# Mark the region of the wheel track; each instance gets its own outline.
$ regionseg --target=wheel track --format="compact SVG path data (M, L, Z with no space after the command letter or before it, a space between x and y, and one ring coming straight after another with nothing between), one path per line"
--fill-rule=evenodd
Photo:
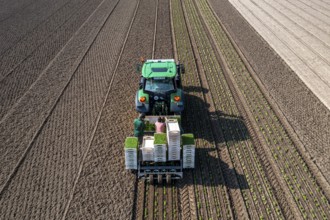
M163 217L163 200L164 202L163 193L163 188L161 184L160 183L156 183L159 185L157 187L153 186L151 186L151 190L150 194L155 194L153 198L156 198L156 205L154 201L154 211L156 215L155 217L152 213L152 215L148 216L148 219L162 219ZM157 33L158 31L157 26L159 18L158 19L159 7L159 0L156 1L155 20L154 33L153 44L152 55L152 59L159 58L159 54L156 54L156 45ZM156 55L157 57L154 56ZM155 189L156 187L156 191Z
M186 18L186 22L188 23L187 27L190 33L191 43L194 50L194 53L195 59L197 63L197 67L199 74L199 80L201 83L201 87L204 88L208 89L209 87L207 83L206 82L205 74L202 63L200 62L201 58L197 50L198 45L197 47L196 41L192 32L190 23L187 18L187 11L184 4L182 4L183 10L184 8ZM225 139L217 138L220 134L221 138L223 135L217 131L216 127L217 127L216 123L213 122L213 118L212 113L215 109L212 102L212 98L211 95L205 94L205 92L203 92L204 100L205 100L207 104L211 106L209 109L211 115L210 116L211 120L210 124L212 125L211 127L211 131L213 134L213 138L216 142L216 146L218 147L217 152L220 148L219 143L223 143ZM233 184L236 186L237 181L235 177L231 176L226 176L228 177L225 177L227 181L227 185L229 185ZM223 197L227 199L228 202L230 199L227 193L221 193L225 195L218 194L216 197L219 198ZM233 213L229 212L230 214L227 213L226 217L232 218L233 215L236 216L235 209L233 209ZM222 201L222 205L221 210L225 210L229 207L226 207L226 201ZM225 218L224 212L221 214L217 213L218 216L215 218L220 218L218 217ZM217 154L211 153L213 157L217 158L219 154L219 151L217 156ZM224 184L224 178L221 173L221 183ZM226 166L221 166L222 169L225 170L227 169ZM236 197L238 202L239 201L241 197ZM229 164L231 164L231 163L230 159L229 161L225 161ZM214 170L221 170L220 167L219 167ZM213 209L213 216L216 213ZM198 131L200 132L204 132L205 130L204 128L203 131ZM207 56L207 53L202 55ZM227 190L225 186L225 191L229 191ZM233 205L233 202L231 201L231 205ZM238 205L238 207L243 207L239 205Z
M198 209L196 214L192 213L196 216L197 212L199 216L201 216L207 217L208 213L205 202L206 200L205 196L206 196L203 192L203 182L198 182L196 181L196 177L194 177L194 181L192 182L194 185L196 196L195 207L197 204L197 209ZM199 177L198 180L202 180L202 175L200 170L201 166L198 159L197 158L201 158L204 156L200 154L199 154L197 150L196 149L196 162L195 175ZM179 7L181 9L172 14L178 15L183 14L183 12L181 8L182 6L176 2L174 3L178 5L176 5L174 10L178 10ZM177 34L181 36L186 35L188 35L183 39L189 39L189 36L187 31L187 29L185 33ZM182 58L185 63L188 73L189 69L187 67L188 63L185 58L186 57L181 57L180 59ZM201 141L196 141L196 145L198 148L201 144L202 145ZM186 28L186 24L182 24L184 25L181 25L181 30L185 30ZM186 118L192 120L196 121L197 119L193 117L191 119L187 114ZM183 76L183 81L187 86L190 83L186 83ZM179 49L181 48L176 48L177 52L182 53ZM193 103L187 98L186 102L189 103ZM188 125L184 127L193 127L193 125L189 124ZM195 64L189 64L189 68L190 66L194 66L197 64L193 63ZM180 20L184 22L185 22L183 16ZM190 108L195 108L195 106L191 105ZM199 130L192 133L201 132L200 130ZM189 54L193 54L192 50ZM185 204L184 200L181 204ZM188 216L182 216L188 218L190 217ZM181 54L180 54L176 57L180 57ZM189 47L191 43L189 41ZM191 200L190 203L192 202Z
M143 206L138 208L137 210L132 210L136 212L139 219L144 219L146 218L152 220L155 218L154 213L155 213L155 209L157 209L157 205L155 205L155 200L159 203L158 198L155 199L155 193L155 192L159 192L159 189L145 180L139 180L144 182L144 184L140 184L138 189L137 190L141 198L142 194L144 194L145 200L144 198ZM152 46L151 59L154 59L155 55L156 45L157 28L157 24L158 16L157 18L158 12L158 3L159 1L157 0L155 4L155 13L154 20L153 33Z
M136 219L140 220L144 219L145 203L145 194L146 194L145 190L146 186L145 180L137 180L138 184L137 193L138 194L137 201L135 201L137 205L136 212L135 217L136 215ZM134 217L131 219L135 219Z
M249 109L248 108L253 109L252 105L251 104L247 107L247 104L245 108L245 109ZM255 100L262 100L263 97L262 96L258 96ZM279 135L275 137L285 137L287 136L280 133L279 134ZM279 128L281 128L280 131L284 132L284 129L279 125L275 125ZM259 88L256 86L247 86L249 89L254 88ZM269 108L264 108L267 109L268 114L273 111ZM252 122L254 121L254 117L253 116L249 116L249 117ZM290 141L285 143L288 145L292 145L292 142ZM244 83L245 82L247 82L247 76L249 75L245 75ZM267 100L263 101L260 102L270 105L267 102ZM270 117L272 121L272 118L276 118L274 112L272 117ZM325 204L323 203L325 209L328 204L326 202ZM234 71L235 74L233 74L234 78L237 74L238 73ZM258 94L256 90L255 91L254 89L253 94ZM263 123L267 125L268 124L264 119ZM317 197L319 198L323 198L322 194ZM306 213L303 212L301 215L304 215L305 218ZM274 121L272 123L278 122L278 119ZM248 99L248 95L244 97L247 99ZM298 160L302 163L304 162L302 160ZM236 88L236 91L240 91L238 90L240 89ZM281 155L284 157L288 154L284 154L286 155ZM309 188L309 190L312 190L314 188ZM218 36L221 34L217 33L217 37ZM274 133L275 132L270 132L270 134ZM290 159L285 160L288 161L290 161ZM243 97L242 93L240 96ZM299 155L298 159L301 158ZM296 173L297 171L297 170L293 172ZM305 174L301 173L302 176ZM294 177L290 179L295 179ZM255 102L253 105L256 105ZM260 133L258 134L261 134L261 132L259 131ZM293 152L297 152L297 153L299 152L295 151ZM303 184L299 184L297 185L301 185ZM231 42L233 42L232 39ZM299 190L300 189L296 190L299 191ZM322 212L323 211L319 212L322 213ZM252 82L251 84L253 85ZM266 148L265 151L267 150ZM274 153L273 156L274 158ZM323 214L324 216L324 211ZM239 86L235 86L237 87ZM269 144L268 142L267 144ZM292 148L294 148L293 146ZM321 217L320 215L319 217ZM291 159L292 161L292 158ZM321 201L320 202L321 204Z

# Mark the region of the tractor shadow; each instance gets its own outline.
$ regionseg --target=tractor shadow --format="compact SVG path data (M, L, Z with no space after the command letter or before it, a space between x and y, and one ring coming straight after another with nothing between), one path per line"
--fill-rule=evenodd
M220 109L215 110L211 108L209 104L207 103L201 98L195 95L190 95L196 92L205 94L209 93L208 89L193 86L185 87L185 109L182 116L182 126L185 133L194 133L195 137L206 140L210 142L216 142L219 144L233 141L236 142L242 141L250 139L249 133L244 121L244 118L238 115L229 114L224 112ZM197 118L199 120L194 120Z
M225 186L229 189L249 189L249 187L245 175L237 171L234 167L230 167L227 163L223 161L218 153L217 149L213 147L207 148L203 148L197 147L195 151L195 169L185 169L183 173L183 178L175 183L179 188L191 185L198 186L208 186L212 187Z
M182 126L185 133L193 133L197 140L197 147L195 153L195 170L184 170L184 178L177 183L184 183L177 186L184 185L192 185L215 186L223 185L230 189L248 189L248 184L245 175L237 171L234 167L230 167L226 162L224 162L220 154L226 147L229 151L234 145L235 142L238 147L243 145L245 140L250 139L250 135L242 117L235 115L230 115L218 110L213 110L202 98L191 94L197 93L201 94L202 93L206 94L210 91L204 88L190 86L185 88L185 110L182 116Z

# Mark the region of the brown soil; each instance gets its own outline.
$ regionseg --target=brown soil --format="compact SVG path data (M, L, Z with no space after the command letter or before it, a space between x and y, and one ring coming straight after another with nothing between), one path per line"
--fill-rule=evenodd
M117 1L104 1L88 20L84 19L85 24L63 51L59 59L63 59L63 62L54 62L51 69L40 78L38 82L29 91L28 96L23 96L10 115L1 124L1 167L6 168L1 170L1 186L6 186L1 192L0 211L5 219L22 218L37 219L62 218L86 151L87 151L93 136L93 130L96 125L96 120L101 109L103 101L116 65L117 60L135 8L136 2L128 4L121 3L117 5ZM119 127L118 132L123 130ZM51 48L49 53L53 53ZM35 71L30 71L32 75ZM106 21L106 25L102 25Z
M279 170L280 162L273 161L271 148L265 148L263 133L255 128L254 117L250 114L251 108L238 88L238 84L226 68L226 60L216 48L215 37L209 32L205 21L199 22L202 16L196 0L110 0L36 1L6 0L5 6L0 9L0 219L145 219L226 219L291 218L299 216L293 208L297 208L291 198L290 188L284 184ZM186 109L183 116L183 126L186 132L193 132L196 137L196 169L184 172L184 179L175 182L171 185L151 185L146 181L138 180L134 174L124 169L124 158L123 145L125 137L132 135L132 121L137 115L134 109L134 99L140 75L135 72L135 67L141 56L147 58L177 58L184 62L186 69L183 79L186 95ZM319 146L329 146L329 136L325 128L329 128L329 113L305 87L281 60L225 0L218 1L210 0L213 6L252 66L307 148L317 137ZM286 95L283 79L290 79L290 88L296 86L301 98L293 101L294 97ZM321 210L326 210L328 198L316 198ZM301 191L310 200L309 192L316 192L317 183L314 190L301 186ZM316 203L303 203L305 209L315 208ZM292 145L290 137L283 135L285 144ZM247 90L248 97L257 94L257 90ZM266 124L271 120L266 117L259 124ZM304 122L300 119L313 120L316 124ZM305 129L317 129L304 135ZM320 111L328 120L321 121ZM318 216L329 217L324 213L314 213ZM302 109L303 102L312 104ZM266 114L274 114L270 108Z

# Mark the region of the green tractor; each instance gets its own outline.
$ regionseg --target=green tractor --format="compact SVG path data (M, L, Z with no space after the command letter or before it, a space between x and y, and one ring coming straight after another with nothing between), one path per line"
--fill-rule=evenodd
M147 60L138 66L138 71L142 73L138 92L137 90L135 101L136 110L141 113L145 113L147 115L180 115L184 108L184 93L182 89L181 76L184 72L184 68L183 64L176 63L174 59L160 59L156 60Z
M195 165L195 142L193 134L184 134L181 125L181 114L184 109L184 95L181 83L181 76L184 72L184 66L173 59L161 59L157 60L147 60L137 67L138 71L142 73L138 90L136 94L135 102L137 111L146 114L144 122L145 123L144 134L140 142L137 137L127 137L125 141L125 170L137 171L137 178L146 179L152 184L156 181L158 184L162 184L163 180L170 184L172 180L183 178L183 169L194 169ZM166 132L157 133L155 124L159 117L164 118L166 123Z

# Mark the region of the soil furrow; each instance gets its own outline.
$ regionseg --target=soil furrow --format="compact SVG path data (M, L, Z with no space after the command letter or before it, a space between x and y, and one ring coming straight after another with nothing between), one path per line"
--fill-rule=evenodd
M1 150L1 154L4 158L1 162L1 166L6 168L2 170L0 181L2 189L4 187L5 181L12 173L16 163L20 163L35 138L39 133L41 127L43 126L49 115L53 110L79 65L92 44L103 25L107 17L111 11L106 13L100 9L101 4L93 13L88 20L79 30L80 35L76 35L77 37L70 40L56 58L47 68L39 79L14 107L7 117L3 118L0 123L2 144ZM110 4L107 8L111 9L114 4Z
M101 118L83 167L67 216L67 218L79 218L87 216L91 217L98 214L98 207L102 207L104 211L98 215L102 218L121 219L132 218L134 212L138 211L138 218L140 210L133 210L134 191L137 190L139 194L139 186L136 190L134 183L136 180L135 176L128 171L124 172L124 157L123 144L126 137L132 135L132 124L130 123L136 115L133 102L139 78L139 74L132 71L132 67L138 62L141 56L147 58L152 54L154 19L155 1L147 0L140 3L136 16L121 59L109 95L102 113ZM88 198L85 203L81 204L81 199L85 197L83 190L86 189L94 193L92 199ZM147 183L147 187L145 193L148 195L145 200L145 207L148 207L149 187ZM103 179L103 181L96 181L95 176ZM100 171L96 173L92 172L96 167ZM94 186L85 184L92 181ZM131 4L130 1L122 1ZM101 183L106 181L106 185Z
M16 14L10 18L2 22L1 21L0 38L0 54L8 49L14 45L23 37L30 33L38 25L46 20L50 16L70 1L66 0L54 1L45 0L47 1L42 1L37 4L31 4L27 7L21 12Z
M0 81L4 80L4 78L9 76L23 61L29 58L27 57L34 56L33 52L41 45L46 41L50 42L55 40L54 39L55 32L63 31L63 26L70 22L70 19L76 19L78 18L73 18L78 10L81 14L82 9L80 8L85 7L87 0L78 0L76 1L71 1L59 10L58 12L51 16L43 23L33 30L33 32L27 35L11 48L6 51L1 55L0 64ZM71 28L73 33L76 28Z
M114 68L114 60L109 63L109 57L117 57L123 39L128 27L129 21L127 19L125 24L119 15L123 15L122 11L127 9L127 5L123 5L120 12L115 12L116 19L111 19L105 30L100 32L97 39L93 41L93 45L88 51L69 84L65 89L62 95L52 113L48 118L32 145L21 166L6 189L1 195L1 208L6 209L8 211L1 210L1 213L6 213L6 218L10 218L16 215L16 218L36 218L40 219L55 218L60 218L63 213L68 197L71 188L81 160L83 150L86 146L90 136L98 112L102 103L109 80L111 76L108 71ZM106 18L111 12L111 10L114 6L111 1L104 4L93 14L99 19L91 20L93 26L101 28ZM103 43L114 30L117 31L115 37L106 44ZM134 8L133 4L130 9L132 14ZM98 60L98 65L94 65L96 60ZM84 36L91 37L89 34Z
M70 21L60 28L49 40L45 42L30 56L10 74L11 75L0 82L0 121L14 106L40 78L44 73L52 64L56 60L62 55L64 49L66 51L67 43L78 37L76 32L80 32L79 28L85 23L87 19L100 3L102 1L98 0L89 3L82 7L81 10L76 12ZM72 55L71 57L67 57L63 66L70 66L70 62L76 58ZM82 48L79 46L75 46L77 51ZM85 32L93 32L93 29L90 30L86 29ZM59 68L58 72L61 72Z

